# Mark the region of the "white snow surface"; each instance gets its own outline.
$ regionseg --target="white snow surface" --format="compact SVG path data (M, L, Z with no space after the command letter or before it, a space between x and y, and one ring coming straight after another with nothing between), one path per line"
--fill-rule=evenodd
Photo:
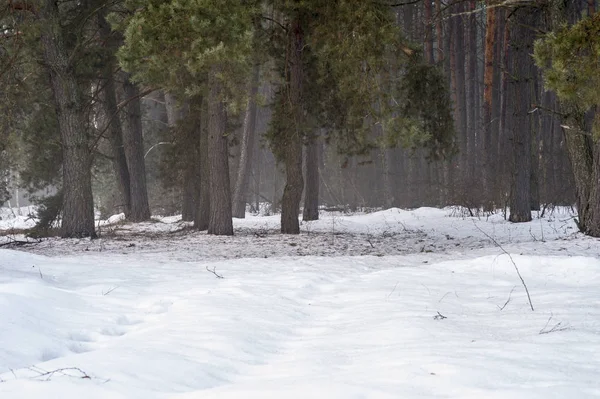
M96 240L49 239L29 245L5 246L0 251L0 398L120 399L141 398L205 399L214 398L599 398L600 390L600 241L578 234L569 212L558 211L524 224L509 224L500 215L478 218L459 216L455 209L422 208L410 211L395 209L360 215L324 214L319 222L303 223L300 236L283 236L277 233L278 216L236 219L234 237L214 237L191 230L175 216L137 225L124 223L118 216L99 224L102 237ZM26 240L22 235L12 234L0 239L0 244ZM531 309L516 266L527 284L535 311Z
M0 207L0 231L11 231L31 228L35 225L35 221L32 216L34 212L34 207L28 207L13 208L5 207Z

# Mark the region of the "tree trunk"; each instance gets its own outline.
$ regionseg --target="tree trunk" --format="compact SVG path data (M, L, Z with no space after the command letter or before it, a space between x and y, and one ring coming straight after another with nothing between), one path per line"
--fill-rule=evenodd
M298 15L292 22L289 30L288 45L288 55L289 65L286 78L287 90L285 101L290 103L286 106L291 107L294 122L287 133L284 151L284 160L286 176L286 183L282 199L281 230L282 234L299 234L300 230L298 216L304 183L302 169L302 133L304 118L304 114L302 110L302 95L304 74L303 64L304 33Z
M485 63L484 68L484 83L482 145L482 174L483 202L488 208L491 202L492 180L491 160L492 148L492 109L494 74L496 21L496 8L492 7L488 7L486 14L485 55L484 56ZM491 0L487 1L488 6L493 6L494 2Z
M245 218L246 200L252 165L252 156L254 149L255 134L256 130L257 106L257 99L260 71L260 64L256 62L253 69L250 85L249 96L244 122L240 159L233 199L233 217L240 218Z
M208 142L208 126L206 126L206 118L201 117L205 112L205 104L201 101L198 102L200 116L197 125L197 131L199 143L198 153L199 161L199 197L196 206L194 218L194 227L201 231L208 230L210 218L210 180Z
M147 189L142 124L141 100L138 87L131 82L129 74L124 74L123 89L126 103L125 108L125 117L126 122L123 131L123 142L130 178L130 203L131 213L129 219L134 222L140 222L150 219L150 213Z
M126 218L129 219L131 215L130 177L123 142L123 135L121 121L119 117L119 111L117 103L117 97L115 85L115 77L114 73L115 69L116 61L111 55L102 70L102 77L105 83L100 95L102 102L102 109L112 153L112 162L121 199L119 206L120 206L124 213ZM102 11L98 15L99 32L105 45L109 47L110 39L112 33L111 28ZM109 48L109 52L115 49Z
M441 4L441 0L435 0L436 35L437 39L437 62L443 61L444 57L443 46L442 47L443 38L442 13Z
M188 130L184 139L188 147L184 155L181 185L182 221L190 221L194 220L196 205L196 172L197 164L195 163L196 157L196 143L193 136L196 132ZM179 104L175 96L167 92L165 95L165 105L167 113L168 124L170 128L174 128L185 118L189 116L190 110L190 105L188 101L184 105Z
M475 174L475 163L477 147L475 143L479 125L476 112L478 92L477 85L478 78L477 73L477 59L478 55L477 48L477 25L476 16L474 12L476 5L475 1L469 1L469 10L473 13L468 16L468 42L467 53L468 57L467 74L467 116L467 163L465 172L463 172L466 181L465 190L473 185ZM472 205L472 193L465 193L469 199L469 205Z
M45 65L49 74L60 130L63 154L63 192L62 237L96 237L94 225L94 211L91 181L91 156L89 147L85 113L73 68L69 63L69 57L61 29L59 12L57 3L52 0L43 0L37 15L40 22L41 40Z
M208 233L215 235L233 235L230 181L229 176L229 163L228 140L226 134L226 117L225 106L222 96L222 83L219 79L219 68L215 67L210 73L209 80L208 119L208 156L209 166L210 212Z
M303 219L305 221L313 221L319 219L319 187L320 183L319 178L319 149L320 145L317 137L313 137L305 147L305 160L306 176L304 200Z
M424 4L425 8L425 24L424 28L425 48L425 53L428 63L433 64L434 62L433 38L432 31L432 0L425 0Z
M533 30L540 15L535 8L523 7L516 10L512 15L510 22L510 58L508 75L510 79L509 86L510 100L513 105L512 129L513 163L510 203L510 214L509 221L514 222L526 222L531 221L531 203L532 139L533 115L529 112L533 99L533 80L537 74L532 55L535 36Z

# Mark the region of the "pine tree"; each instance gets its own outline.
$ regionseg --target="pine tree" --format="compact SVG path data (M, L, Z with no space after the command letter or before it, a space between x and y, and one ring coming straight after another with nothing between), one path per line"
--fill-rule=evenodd
M600 106L600 93L597 88L600 84L600 14L593 14L570 26L564 23L536 43L535 54L538 65L543 69L547 87L555 92L563 104L563 112L566 116L564 128L566 141L574 175L577 194L578 222L579 228L583 233L600 238L600 172L600 115L597 111ZM568 8L563 10L559 9L559 16L555 19L570 22L568 16L573 11Z
M251 2L242 3L232 0L216 2L207 0L197 1L182 0L164 1L132 1L124 2L130 12L126 20L119 20L119 15L114 15L113 20L117 26L121 26L124 32L125 42L119 53L120 60L125 69L131 72L134 80L159 87L172 92L179 97L190 99L201 95L207 99L209 177L210 193L210 215L208 229L210 234L227 235L233 234L231 211L231 198L228 167L228 146L227 115L240 109L243 99L238 95L239 87L243 87L250 63L250 50L252 38L254 8Z

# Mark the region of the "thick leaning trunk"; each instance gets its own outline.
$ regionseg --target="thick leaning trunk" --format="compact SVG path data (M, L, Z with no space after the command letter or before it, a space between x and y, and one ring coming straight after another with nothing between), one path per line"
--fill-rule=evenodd
M257 108L257 100L260 70L258 61L253 67L252 77L250 85L249 96L244 122L240 159L235 187L232 201L233 207L233 217L240 218L245 218L246 199L250 177L250 173L252 166L252 157L254 150L254 145L256 128Z
M57 3L52 0L43 0L37 15L40 22L41 34L41 40L45 65L49 74L58 118L63 154L63 194L62 237L95 237L93 200L91 180L91 155L89 147L85 113L73 68L69 63L69 59L60 24L60 17Z
M144 221L150 219L150 211L147 191L142 124L142 117L140 93L138 87L130 81L128 74L124 74L124 80L123 84L124 98L127 103L125 106L125 125L123 131L123 144L127 161L130 179L130 215L129 220L136 222Z
M305 147L305 160L306 176L304 200L303 219L305 221L313 221L319 219L319 187L320 183L319 178L319 148L320 146L317 137L311 139L309 143Z
M289 70L286 77L287 82L287 97L284 101L289 101L295 121L290 128L283 151L286 176L286 183L282 199L281 232L285 234L299 234L300 230L298 216L304 183L302 169L302 146L303 139L302 134L304 115L302 111L303 69L303 59L302 54L304 46L304 33L298 16L292 22L289 30L288 47Z
M208 229L208 234L219 235L233 235L230 181L229 177L228 142L226 134L226 120L225 105L222 98L222 84L218 76L219 68L214 68L209 75L208 122L208 149L209 171L210 203L210 215Z
M119 115L115 82L115 73L114 75L116 60L111 56L102 70L102 77L105 81L103 89L100 95L102 102L102 107L112 154L113 157L112 162L119 191L121 197L120 206L124 213L126 218L129 219L131 215L131 210L130 177L123 142L122 124ZM111 43L111 28L103 12L99 12L98 18L99 32L104 43L109 47Z
M584 116L577 110L569 109L569 106L563 104L562 112L571 111L572 118L566 121L570 127L574 125L575 129L565 129L564 134L574 179L576 191L576 203L578 211L578 219L577 223L580 230L584 234L600 238L600 141L595 142L589 135L581 134L575 130L587 131Z

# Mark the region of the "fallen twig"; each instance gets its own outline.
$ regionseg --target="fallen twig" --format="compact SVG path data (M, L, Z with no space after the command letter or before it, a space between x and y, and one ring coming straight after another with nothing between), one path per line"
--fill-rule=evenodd
M440 320L447 319L447 317L443 315L438 311L437 313L438 314L433 317L434 320Z
M389 298L395 291L399 283L400 282L397 282L394 287L392 291L387 295L386 299L390 299Z
M510 292L508 298L502 307L496 305L501 311L508 305L511 299L511 296L514 291L516 287L517 286L513 286L513 287Z
M224 277L216 272L216 265L211 271L206 265L206 270L211 273L215 275L218 279L224 279Z
M553 332L564 331L570 329L570 327L568 324L564 325L560 322L559 322L549 329L547 328L551 321L553 317L553 315L551 315L548 320L545 326L539 331L539 335L548 334Z
M483 234L489 239L508 256L516 271L526 292L531 310L534 311L534 309L528 288L524 280L516 263L512 257L510 253L509 253L492 237L484 231L473 221L474 226Z
M57 374L65 376L74 378L87 379L92 379L89 375L81 369L77 367L62 368L50 371L47 371L36 368L30 367L27 369L37 374L39 374L31 378L37 379L38 378L45 378L45 381L49 381L53 376ZM74 371L79 375L74 375L68 372L72 372Z
M118 286L116 286L112 288L107 291L102 293L103 296L109 295L112 292L118 288Z

